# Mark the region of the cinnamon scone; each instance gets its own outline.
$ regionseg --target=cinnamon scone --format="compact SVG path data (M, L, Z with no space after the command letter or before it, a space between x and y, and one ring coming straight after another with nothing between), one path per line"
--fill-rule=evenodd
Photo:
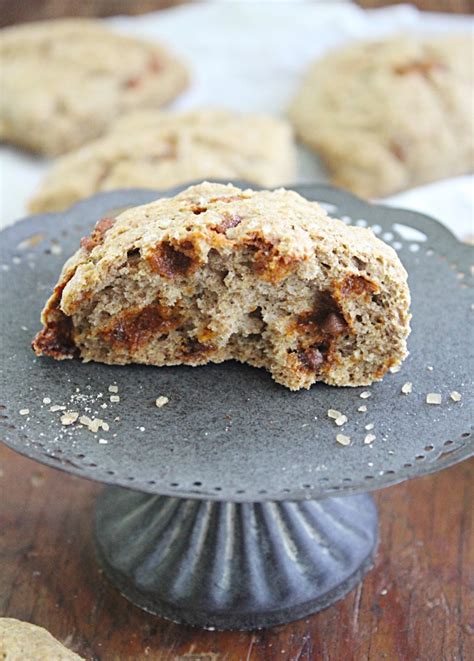
M430 37L400 36L374 42L358 43L333 52L312 64L288 113L300 138L318 153L328 168L334 184L366 197L379 197L434 180L472 172L474 168L473 56L474 42L469 34Z
M100 191L136 187L165 189L179 184L206 179L240 179L266 187L271 187L292 183L295 177L295 150L291 127L286 121L266 115L211 109L202 109L179 113L138 111L118 119L110 128L106 135L58 159L30 204L30 210L35 213L65 209L77 201Z
M136 108L157 108L170 101L187 86L188 75L185 66L165 48L158 44L120 35L104 27L100 21L78 18L25 24L4 29L0 32L0 85L1 91L0 114L0 139L33 151L51 155L62 154L100 135L117 116Z
M81 661L82 658L65 647L45 629L36 625L11 618L0 618L0 660L5 661Z
M36 354L60 359L76 357L111 364L196 365L233 359L267 369L277 382L293 390L308 388L317 381L343 386L364 386L381 379L389 367L399 364L406 355L406 340L409 333L409 293L406 273L394 250L376 237L371 230L349 226L328 216L321 206L287 190L263 191L241 190L231 185L205 183L190 187L176 196L125 211L115 218L100 219L90 236L83 238L80 249L66 262L59 280L41 315L44 326L32 343Z

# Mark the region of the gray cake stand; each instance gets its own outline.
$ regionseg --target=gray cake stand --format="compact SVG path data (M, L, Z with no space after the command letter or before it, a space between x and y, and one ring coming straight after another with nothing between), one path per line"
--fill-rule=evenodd
M309 391L293 393L274 383L266 372L231 362L197 368L116 367L35 357L29 343L39 327L40 310L56 280L62 263L100 216L157 198L157 191L133 190L99 194L63 213L30 217L1 233L1 355L0 436L9 447L39 462L110 485L99 499L94 520L98 552L107 576L127 598L146 610L176 621L207 628L246 629L270 626L298 619L328 606L352 589L371 567L377 540L377 513L372 499L366 492L447 467L472 455L472 327L473 248L461 244L437 221L415 213L375 206L326 186L296 186L305 197L323 202L331 213L357 225L368 226L397 249L408 271L413 301L413 330L409 341L410 355L399 372L368 388L332 388L319 383ZM77 424L64 428L52 404L108 421L109 429L96 434ZM344 412L349 420L341 430L326 415L330 407ZM353 440L349 447L338 446L335 433L342 431ZM442 393L441 406L427 405L426 393ZM374 424L375 442L364 445L367 424ZM169 396L169 404L158 410L154 403L159 394ZM110 402L110 384L117 384L120 402ZM403 383L413 382L412 394L400 394ZM462 393L461 402L450 399L452 390ZM363 391L370 391L369 399L360 399Z

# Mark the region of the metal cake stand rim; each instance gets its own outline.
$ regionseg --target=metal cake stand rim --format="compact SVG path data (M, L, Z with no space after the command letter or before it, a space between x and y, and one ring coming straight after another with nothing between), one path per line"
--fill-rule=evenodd
M351 485L335 488L315 488L309 487L291 494L283 493L259 494L257 499L250 499L244 495L234 494L232 498L223 496L213 491L196 490L181 488L168 488L157 485L160 489L145 485L135 486L124 479L105 478L86 472L87 468L79 468L75 466L68 460L60 460L54 456L36 451L28 452L32 448L20 448L13 443L0 439L0 443L24 457L65 473L107 486L114 486L137 492L176 498L221 502L222 501L239 503L260 502L294 502L306 500L322 500L327 498L349 496L369 493L399 484L411 479L419 478L439 472L474 457L474 442L471 448L467 445L456 451L447 454L447 458L443 459L442 463L418 465L400 472L395 476L379 476L383 479L370 481L360 485Z

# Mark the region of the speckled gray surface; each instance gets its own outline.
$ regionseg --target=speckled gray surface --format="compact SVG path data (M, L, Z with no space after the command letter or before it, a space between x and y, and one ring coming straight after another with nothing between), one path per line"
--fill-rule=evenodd
M1 327L0 437L8 446L39 461L85 477L146 492L178 496L235 501L288 500L366 491L447 466L472 454L473 367L472 248L459 243L441 224L419 214L371 205L326 186L294 187L307 197L326 203L331 213L353 223L373 225L380 236L396 247L407 269L413 298L413 331L409 340L410 355L401 370L369 388L343 389L317 384L309 391L293 393L274 383L265 371L229 362L218 366L162 368L138 366L116 367L35 357L29 344L39 326L39 314L64 262L98 218L111 210L155 200L158 192L134 190L100 194L61 214L49 214L24 220L0 233ZM76 425L66 428L60 424L60 413L48 410L54 404L108 421L110 431L96 434ZM327 417L327 408L337 408L349 418L342 429ZM424 401L428 392L442 393L442 406L429 406ZM376 441L364 446L365 425L373 423ZM334 438L341 432L352 437L351 447L341 447ZM118 384L120 403L110 403L109 384ZM159 394L169 396L169 404L158 410L153 402ZM399 390L406 381L413 382L413 393L403 396ZM461 402L453 402L448 395L454 389L462 394ZM410 241L405 226L418 230ZM372 393L368 400L359 398L364 389ZM356 410L364 403L367 407L365 414ZM21 409L29 409L28 415L19 415Z

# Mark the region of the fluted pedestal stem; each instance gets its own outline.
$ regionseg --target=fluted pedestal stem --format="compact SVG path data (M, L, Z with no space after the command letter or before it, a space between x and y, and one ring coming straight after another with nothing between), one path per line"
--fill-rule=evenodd
M99 500L96 515L96 536L99 552L106 574L124 595L141 608L174 621L204 627L223 629L250 629L275 625L301 618L327 607L351 590L370 568L377 538L377 514L372 498L367 495L331 498L319 501L247 503L239 504L155 496L113 487L105 490Z

